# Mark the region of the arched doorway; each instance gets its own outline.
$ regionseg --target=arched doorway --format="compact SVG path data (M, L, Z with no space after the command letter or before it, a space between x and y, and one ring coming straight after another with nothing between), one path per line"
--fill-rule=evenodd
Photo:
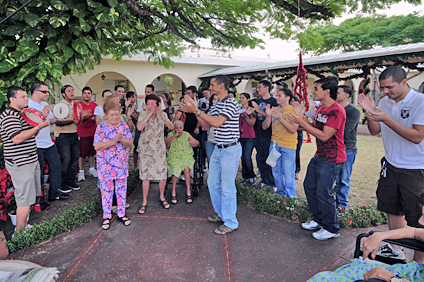
M185 91L186 87L187 87L183 80L178 76L173 74L167 73L157 76L151 83L155 88L155 93L159 95L165 93L165 92L170 94L173 100L172 104L174 105L174 106L179 104L179 100L182 95Z

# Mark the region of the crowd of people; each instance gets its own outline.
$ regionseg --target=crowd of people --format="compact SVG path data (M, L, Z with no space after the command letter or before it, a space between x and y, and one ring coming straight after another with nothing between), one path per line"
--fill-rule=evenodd
M48 88L45 83L33 83L29 100L24 89L17 87L10 88L7 95L10 105L0 116L0 133L3 140L6 165L16 188L16 199L18 206L17 228L29 228L26 221L30 206L38 200L43 209L49 208L48 201L67 200L71 191L80 189L76 181L85 181L85 160L89 160L87 175L97 178L102 197L103 213L102 229L109 229L113 210L126 227L132 223L126 215L126 188L130 150L133 146L134 165L138 168L143 194L138 213L147 213L149 185L152 180L159 181L159 202L165 210L178 203L176 188L178 178L185 178L186 190L185 202L189 204L193 203L190 184L190 173L193 169L196 154L201 154L202 167L208 167L207 183L214 212L207 220L223 224L213 231L217 234L226 234L238 229L236 188L235 184L239 163L241 159L241 183L285 197L297 198L295 181L300 178L300 151L303 139L303 130L316 137L317 151L309 163L303 185L313 220L301 224L305 230L314 230L312 237L320 241L341 236L337 216L347 208L351 174L357 151L356 140L360 111L348 102L354 91L347 85L338 85L337 77L325 77L315 81L312 93L315 106L307 112L285 82L278 83L275 95L271 95L272 83L266 80L259 81L254 98L248 93L229 92L229 79L225 76L216 76L210 80L208 87L199 92L195 86L188 86L176 110L172 105L172 97L168 94L156 95L154 85L146 85L144 95L139 96L118 84L113 91L107 90L102 92L103 107L91 101L92 91L90 87L82 88L82 101L76 101L73 87L67 84L61 89L62 101L70 110L67 118L55 118L47 102ZM377 108L373 100L361 95L358 100L368 117L368 127L372 135L381 134L386 152L382 162L382 169L377 191L378 209L389 214L389 226L391 230L405 227L406 221L410 226L422 227L418 220L421 216L423 192L422 185L424 121L422 117L423 97L408 87L404 69L389 66L380 76L380 85L385 95ZM38 110L48 117L33 128L22 117L21 111L28 106ZM43 177L40 169L46 162L51 168L47 202L40 194ZM401 257L403 252L396 246L385 245L379 252ZM165 188L169 178L172 183L170 198L166 198ZM253 147L256 151L257 174L252 161ZM54 125L55 143L50 137L50 125ZM423 254L416 252L416 261L423 261Z

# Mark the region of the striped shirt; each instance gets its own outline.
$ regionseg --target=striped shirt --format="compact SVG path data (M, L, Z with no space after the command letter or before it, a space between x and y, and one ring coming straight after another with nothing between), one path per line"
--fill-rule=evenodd
M20 166L32 163L38 161L37 150L35 139L35 136L32 136L28 139L19 144L14 144L11 139L23 131L29 130L33 127L26 122L23 118L20 111L12 107L8 107L0 116L0 135L3 141L4 153L4 158L6 163L11 166L15 164L18 166Z
M225 98L217 102L214 107L211 108L208 114L214 116L220 115L226 118L226 121L219 127L214 129L214 138L217 145L221 145L233 143L238 141L239 137L239 109L237 101L233 98L227 95Z

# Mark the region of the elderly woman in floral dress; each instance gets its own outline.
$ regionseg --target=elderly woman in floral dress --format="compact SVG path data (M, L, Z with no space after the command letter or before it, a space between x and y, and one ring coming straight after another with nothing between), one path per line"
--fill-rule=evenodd
M173 130L174 126L165 113L161 110L160 103L160 99L156 94L146 95L145 99L146 111L140 112L137 128L141 132L138 146L140 170L139 171L139 176L142 181L143 199L139 210L139 214L145 214L147 207L147 198L150 184L150 180L159 180L160 197L159 200L164 209L169 209L170 205L165 198L165 189L167 177L166 147L164 137L164 129L165 125L171 130Z

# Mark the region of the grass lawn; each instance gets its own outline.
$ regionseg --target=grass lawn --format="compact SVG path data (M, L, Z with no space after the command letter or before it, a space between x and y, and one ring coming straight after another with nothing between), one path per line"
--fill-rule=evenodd
M352 206L375 203L376 201L376 194L377 182L379 177L380 167L380 160L384 155L384 149L382 141L380 137L368 135L358 135L358 142L357 144L358 150L355 162L353 166L353 170L351 180L351 186L349 196L349 206ZM301 179L296 181L296 189L298 197L305 199L306 197L303 188L303 182L306 172L308 163L313 156L316 150L315 138L312 135L312 143L304 143L301 150ZM256 153L254 149L252 157L254 164L255 172L256 170L256 161L255 157Z

